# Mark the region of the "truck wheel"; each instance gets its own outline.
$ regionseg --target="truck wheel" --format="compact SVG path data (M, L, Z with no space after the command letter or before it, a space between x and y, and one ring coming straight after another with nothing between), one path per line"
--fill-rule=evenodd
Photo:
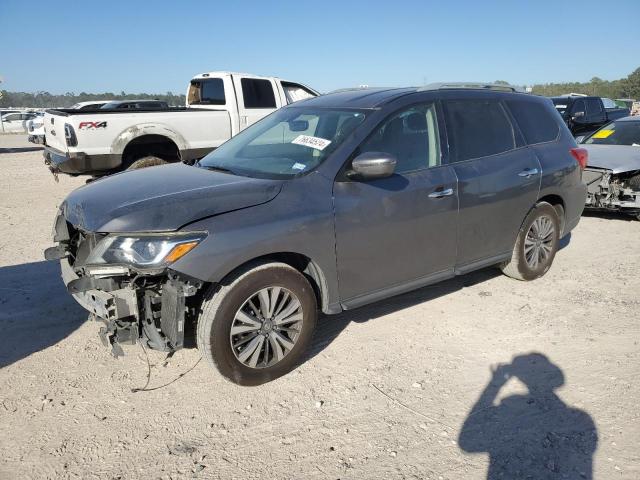
M528 214L523 223L515 243L511 259L500 266L504 274L515 279L529 281L541 277L549 270L558 249L560 225L556 209L547 202L540 202Z
M146 156L135 161L129 166L128 166L126 170L131 170L138 169L167 164L167 162L159 157L151 156Z
M279 377L291 371L297 364L310 341L316 323L317 311L316 297L310 284L302 274L287 264L275 262L256 265L240 270L222 285L213 287L206 294L198 320L197 335L197 344L202 356L226 378L240 385L259 385Z

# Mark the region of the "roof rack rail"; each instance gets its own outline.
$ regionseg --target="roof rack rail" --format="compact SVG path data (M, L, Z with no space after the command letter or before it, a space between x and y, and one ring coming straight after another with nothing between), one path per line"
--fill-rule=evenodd
M490 90L525 93L523 89L512 85L506 84L485 83L479 82L441 82L437 83L432 83L419 88L418 91L440 90L447 89L477 89Z

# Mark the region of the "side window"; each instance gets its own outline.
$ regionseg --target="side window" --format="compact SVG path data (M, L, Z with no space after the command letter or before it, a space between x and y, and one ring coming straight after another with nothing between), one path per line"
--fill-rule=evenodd
M368 152L384 152L394 155L397 160L396 173L403 173L439 166L441 160L436 110L434 104L430 104L411 107L393 115L383 122L363 144L356 150L356 155Z
M598 100L600 99L594 98L587 98L586 101L587 115L591 116L592 115L601 115L603 112L601 101Z
M11 114L4 117L4 121L13 121L20 120L21 116L20 114Z
M276 101L272 85L270 81L261 79L241 78L241 84L244 101L244 107L248 109L259 109L276 108Z
M282 82L281 84L283 88L288 105L289 104L302 100L315 97L315 94L306 88L301 85L289 82Z
M445 110L447 130L450 136L450 140L454 147L452 160L458 162L506 152L515 149L515 136L513 128L502 105L496 100L454 100L445 102Z
M515 100L506 102L508 107L511 112L524 136L528 145L552 141L557 138L559 131L559 127L555 117L555 112L551 111L542 104L538 102Z
M575 101L571 109L571 114L573 115L578 112L584 112L586 116L586 108L584 99L580 99Z

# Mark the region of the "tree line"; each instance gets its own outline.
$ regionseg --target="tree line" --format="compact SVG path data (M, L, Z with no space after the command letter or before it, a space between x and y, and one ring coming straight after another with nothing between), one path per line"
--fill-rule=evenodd
M82 92L78 94L71 92L61 95L57 95L46 92L29 93L25 92L11 92L4 90L0 92L0 107L62 108L67 107L79 102L98 100L117 100L150 99L165 100L169 105L176 106L185 105L185 95L168 92L164 94L146 94L142 93L128 94L123 91L119 94L109 92L94 94ZM550 83L533 85L532 92L539 95L548 96L555 96L572 92L611 98L627 98L640 99L640 68L637 69L626 77L618 80L609 81L596 77L587 82ZM507 83L502 80L495 83Z
M90 93L82 92L78 94L71 92L60 95L52 94L44 91L35 93L21 92L10 92L3 89L0 93L0 107L23 108L64 108L69 107L76 103L80 102L100 100L122 100L145 99L154 99L166 101L171 106L185 106L185 95L168 92L164 94L126 93L123 90L119 95L111 92L99 93Z
M588 82L550 83L533 85L532 90L534 94L546 96L555 96L570 93L581 93L589 95L611 98L627 98L640 99L640 68L638 68L625 78L611 81L604 80L598 77L594 77Z

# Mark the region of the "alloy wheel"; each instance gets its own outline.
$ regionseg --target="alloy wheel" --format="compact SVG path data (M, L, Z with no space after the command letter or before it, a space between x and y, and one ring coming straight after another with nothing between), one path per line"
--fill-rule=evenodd
M524 245L524 249L525 259L529 267L536 270L540 265L544 265L550 257L553 250L553 246L555 229L552 219L546 215L541 215L534 220L529 229L525 238Z
M230 333L230 340L232 349L236 358L244 365L251 368L261 368L270 367L281 361L294 347L299 337L304 316L301 302L295 294L285 288L274 286L261 289L245 301L237 312L232 323Z

